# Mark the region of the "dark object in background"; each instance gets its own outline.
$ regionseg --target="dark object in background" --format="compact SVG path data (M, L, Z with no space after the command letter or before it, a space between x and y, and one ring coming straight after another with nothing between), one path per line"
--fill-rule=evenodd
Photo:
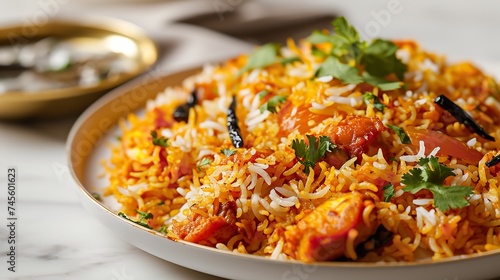
M234 6L232 10L225 11L207 10L207 12L191 16L177 21L177 22L195 25L210 29L256 44L262 44L270 42L275 42L285 44L287 38L291 38L298 39L307 37L314 30L319 30L330 27L333 19L337 16L316 10L308 10L306 4L300 7L296 5L291 4L291 6L275 5L245 1L238 6Z

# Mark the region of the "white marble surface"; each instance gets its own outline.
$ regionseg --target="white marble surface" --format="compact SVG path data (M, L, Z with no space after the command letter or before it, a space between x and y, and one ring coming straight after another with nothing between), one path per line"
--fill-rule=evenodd
M75 118L54 121L6 122L0 121L0 240L0 279L104 279L121 280L144 279L211 279L215 278L168 263L127 244L85 212L77 200L72 187L74 183L67 172L65 144L66 137ZM378 24L380 29L376 36L395 38L415 38L427 48L440 53L446 52L456 59L471 59L493 67L500 64L499 10L500 2L407 0L367 1L331 1L309 0L306 5L322 10L345 15L360 29L377 25L375 14L388 10L388 4L398 2L398 13L392 13L390 19ZM90 15L106 15L128 20L144 28L160 45L164 53L155 71L170 71L230 57L249 49L250 44L200 28L183 25L169 25L169 21L200 8L202 4L150 1L141 4L130 1L38 0L0 0L0 25L15 22L32 21L44 13L50 16L82 17ZM6 209L6 170L8 166L17 166L19 175L17 201L18 231L17 236L18 246L17 273L7 272L6 255L7 246ZM273 1L279 10L281 4L291 6L290 1ZM204 7L213 7L215 1L205 1ZM241 1L224 1L228 3L236 3ZM298 6L299 1L294 1L293 6Z

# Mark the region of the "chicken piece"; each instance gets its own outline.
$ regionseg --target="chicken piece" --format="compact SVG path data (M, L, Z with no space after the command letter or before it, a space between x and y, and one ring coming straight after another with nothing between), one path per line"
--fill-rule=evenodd
M378 225L375 212L371 211L364 216L365 209L374 209L368 205L373 205L373 201L366 199L364 195L356 192L350 193L341 194L328 200L320 205L307 215L295 225L288 228L285 232L285 244L284 252L296 258L305 262L324 261L334 260L343 256L352 259L356 259L355 247L366 240L376 232Z
M232 237L237 233L238 229L236 225L236 204L234 201L230 201L219 207L217 216L205 217L199 214L194 213L193 215L189 216L187 220L182 222L173 221L173 232L181 239L186 241L214 247L218 243L227 243L231 237Z
M379 134L386 129L381 121L376 117L349 116L337 124L331 123L324 128L321 133L323 135L329 136L332 143L336 144L340 149L345 150L350 158L356 156L360 160L362 153L375 153L382 146L376 141L374 141Z

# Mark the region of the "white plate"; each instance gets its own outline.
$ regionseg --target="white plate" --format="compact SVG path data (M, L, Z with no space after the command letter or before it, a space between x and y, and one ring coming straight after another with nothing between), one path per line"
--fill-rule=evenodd
M416 263L393 263L389 264L340 262L330 262L307 264L294 261L279 261L248 255L237 254L189 243L171 241L155 231L149 230L119 217L115 214L118 206L112 198L107 198L102 202L97 201L90 192L102 190L108 183L101 176L100 159L109 158L110 153L106 143L115 141L118 134L116 125L119 118L131 111L136 111L143 107L146 100L151 98L167 86L179 85L184 78L193 74L198 70L194 69L163 77L143 78L120 88L100 99L84 112L75 124L70 133L67 144L69 156L69 167L77 184L77 193L81 202L89 213L116 233L117 237L147 252L170 262L198 271L222 277L234 279L347 279L351 280L358 279L436 279L443 280L490 279L500 276L500 250L484 253L446 259L442 261L428 261Z

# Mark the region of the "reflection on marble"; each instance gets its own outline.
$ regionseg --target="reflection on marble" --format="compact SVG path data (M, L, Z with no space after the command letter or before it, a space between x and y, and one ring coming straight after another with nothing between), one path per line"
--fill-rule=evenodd
M18 237L19 244L18 255L18 270L11 279L104 279L117 280L150 279L218 279L213 277L192 271L164 261L146 253L122 241L87 214L77 203L52 203L38 202L24 203L21 199L19 204ZM2 274L6 270L1 268Z

